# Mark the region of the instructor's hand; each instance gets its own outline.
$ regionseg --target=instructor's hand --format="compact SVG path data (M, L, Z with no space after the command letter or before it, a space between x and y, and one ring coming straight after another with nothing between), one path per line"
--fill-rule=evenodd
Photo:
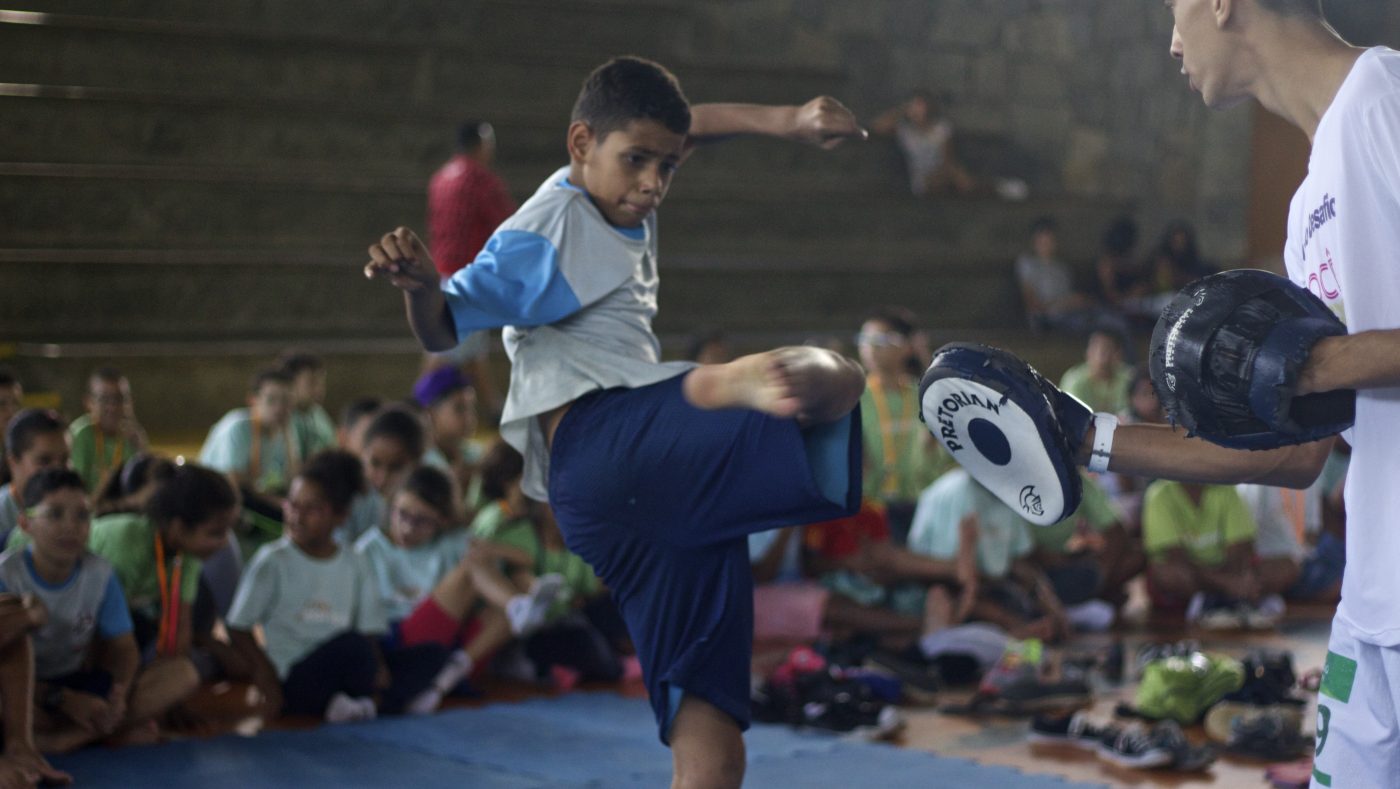
M820 96L797 108L791 138L818 146L828 151L840 145L847 139L866 140L869 133L860 126L853 113L840 102L830 96Z
M404 226L384 235L377 243L369 246L370 261L364 268L364 275L370 279L387 277L394 286L409 292L438 287L440 283L439 275L427 250L415 233Z

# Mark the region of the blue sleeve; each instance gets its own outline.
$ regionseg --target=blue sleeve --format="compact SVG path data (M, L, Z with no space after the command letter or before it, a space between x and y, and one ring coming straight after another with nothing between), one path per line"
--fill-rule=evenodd
M102 639L107 640L131 633L134 629L122 587L114 572L110 577L97 615L97 631Z
M494 234L474 262L455 273L442 286L459 337L464 338L473 331L506 326L536 326L557 322L580 310L583 306L560 268L558 249L544 236L526 231L504 230Z

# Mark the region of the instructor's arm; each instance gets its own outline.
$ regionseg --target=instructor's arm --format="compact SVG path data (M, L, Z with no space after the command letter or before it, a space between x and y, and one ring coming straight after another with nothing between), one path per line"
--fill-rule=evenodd
M1343 389L1364 389L1400 386L1400 329L1361 332L1356 334L1328 337L1321 340L1314 346L1300 377L1299 395Z
M1114 437L1109 470L1116 473L1210 484L1254 483L1293 488L1306 488L1318 476L1332 446L1332 439L1269 450L1239 450L1224 448L1198 438L1188 438L1183 431L1166 425L1131 424L1119 426ZM1087 462L1094 435L1092 427L1081 449L1080 462Z

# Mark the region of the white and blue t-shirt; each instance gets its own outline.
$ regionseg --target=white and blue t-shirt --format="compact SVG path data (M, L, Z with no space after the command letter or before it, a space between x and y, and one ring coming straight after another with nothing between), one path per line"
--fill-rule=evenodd
M47 609L47 621L33 636L35 667L35 676L41 680L55 679L82 669L94 638L109 640L132 632L133 626L122 588L110 562L91 553L84 553L75 566L71 576L60 584L50 584L38 575L33 564L32 546L22 546L0 555L0 592L22 595L34 595Z
M524 492L535 500L547 500L548 452L538 417L597 389L641 387L677 376L695 365L688 363L660 363L660 345L650 326L657 310L657 219L653 212L638 229L611 226L584 191L567 181L568 167L553 173L523 206L498 228L473 262L443 282L443 291L460 339L482 329L506 327L502 337L513 368L501 426L501 437L525 456Z

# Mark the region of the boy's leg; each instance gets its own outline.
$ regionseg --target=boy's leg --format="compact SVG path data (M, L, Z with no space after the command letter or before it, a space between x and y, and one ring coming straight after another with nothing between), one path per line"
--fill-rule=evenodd
M138 674L130 694L125 725L140 723L157 718L192 694L198 688L199 676L194 664L186 658L164 657L155 660L145 666Z
M854 409L864 389L864 374L856 363L834 352L812 347L788 347L742 357L730 363L699 366L685 377L683 391L687 402L700 409L746 408L782 418L797 418L802 424L818 424L836 421Z
M333 695L343 693L353 698L372 697L375 691L375 679L377 663L373 645L366 636L354 632L346 632L329 639L291 668L283 684L284 709L287 713L323 717Z
M745 770L745 748L740 729L732 717L710 704L687 693L682 699L671 725L670 740L673 756L673 789L720 789L741 786Z

